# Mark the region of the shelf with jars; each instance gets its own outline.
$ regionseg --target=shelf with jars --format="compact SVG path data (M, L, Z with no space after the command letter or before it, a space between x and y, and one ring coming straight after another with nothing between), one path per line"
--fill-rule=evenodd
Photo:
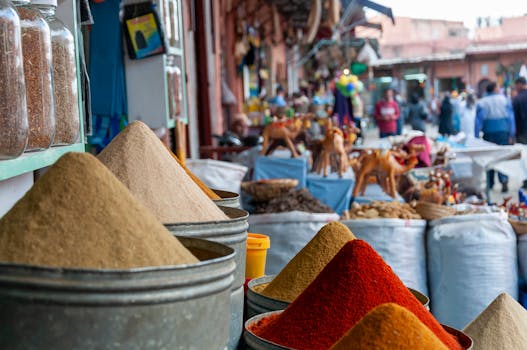
M84 152L84 143L82 105L79 82L79 68L77 19L75 1L67 1L60 5L61 20L56 14L58 5L56 0L0 0L0 46L8 49L0 52L0 80L7 82L0 87L0 181L51 165L63 154L71 151Z
M131 59L127 54L125 60L127 100L128 104L128 121L141 120L153 129L165 128L174 129L177 120L187 123L187 102L182 17L182 0L153 0L153 6L162 24L165 50L164 54L138 59ZM143 0L124 0L122 5L130 5Z

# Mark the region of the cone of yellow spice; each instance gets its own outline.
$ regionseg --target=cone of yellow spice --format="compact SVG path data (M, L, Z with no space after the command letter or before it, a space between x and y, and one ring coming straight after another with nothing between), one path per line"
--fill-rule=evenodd
M403 307L392 303L380 305L371 311L358 323L353 327L335 344L329 350L369 350L373 349L378 350L448 350L448 348L438 339L434 333L417 318L414 314Z
M347 242L356 238L352 232L344 225L339 222L330 222L320 229L310 242L300 251L268 285L261 293L261 294L271 298L287 302L291 302L304 291Z

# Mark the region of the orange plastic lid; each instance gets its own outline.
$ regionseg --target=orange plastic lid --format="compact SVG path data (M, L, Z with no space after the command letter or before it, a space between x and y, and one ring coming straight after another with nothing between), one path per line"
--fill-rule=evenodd
M253 233L248 233L247 244L247 248L250 249L269 249L270 247L270 240L269 236L261 234Z

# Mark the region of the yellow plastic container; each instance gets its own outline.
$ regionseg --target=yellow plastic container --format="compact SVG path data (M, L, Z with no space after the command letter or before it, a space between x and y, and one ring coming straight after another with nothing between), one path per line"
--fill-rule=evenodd
M245 277L248 279L258 278L264 276L265 274L266 257L267 251L270 247L270 240L267 235L252 233L248 233L247 246L246 264L246 268Z

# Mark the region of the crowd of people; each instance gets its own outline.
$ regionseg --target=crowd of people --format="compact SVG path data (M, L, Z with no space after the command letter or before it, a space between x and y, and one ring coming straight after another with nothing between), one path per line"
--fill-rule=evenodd
M399 134L397 129L398 121L402 120L414 130L425 132L427 122L438 124L438 131L444 138L461 132L468 138L481 138L486 141L501 145L509 145L517 142L527 144L527 80L520 76L515 82L514 88L509 96L499 89L497 83L493 82L488 83L484 92L478 100L473 93L464 92L458 96L456 92L449 92L445 93L440 103L434 100L427 104L415 93L411 96L408 104L403 107L396 99L393 90L389 89L385 90L383 99L376 103L373 115L379 130L380 138ZM502 192L508 192L508 179L506 175L498 173L498 179L502 186ZM494 186L494 172L490 171L488 175L490 189Z

